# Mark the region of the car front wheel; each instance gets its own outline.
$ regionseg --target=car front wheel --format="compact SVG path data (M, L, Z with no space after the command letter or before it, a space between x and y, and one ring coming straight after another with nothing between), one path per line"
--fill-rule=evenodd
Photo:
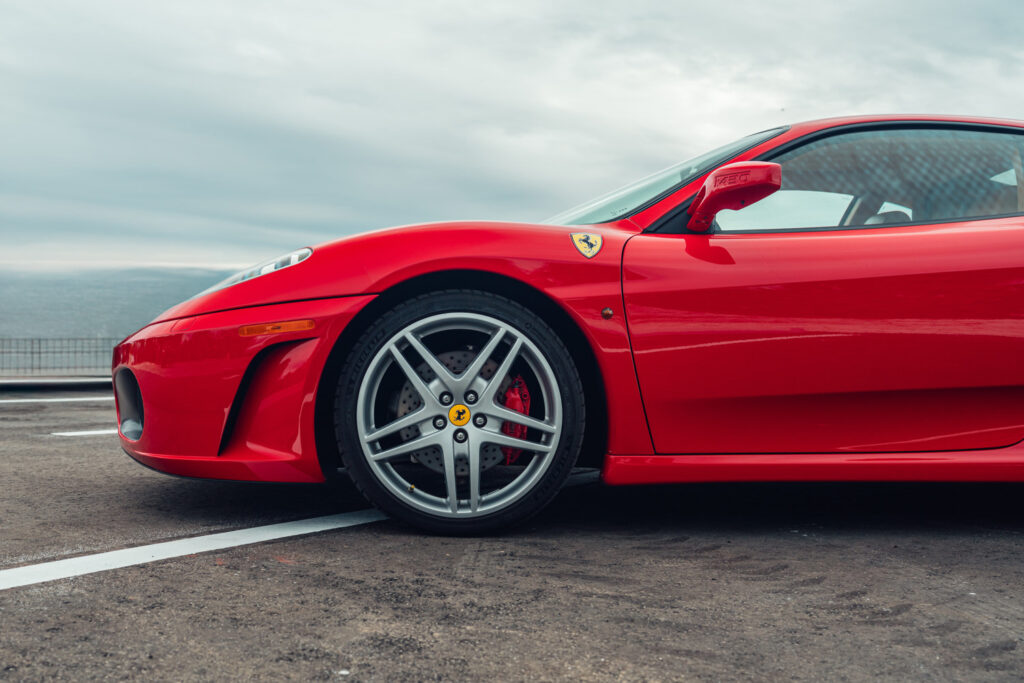
M477 533L518 522L540 510L555 496L573 467L582 443L585 413L581 380L567 348L544 320L511 299L484 292L451 290L423 295L396 306L373 323L361 336L340 376L335 403L335 428L345 466L360 491L385 512L419 527L438 533Z

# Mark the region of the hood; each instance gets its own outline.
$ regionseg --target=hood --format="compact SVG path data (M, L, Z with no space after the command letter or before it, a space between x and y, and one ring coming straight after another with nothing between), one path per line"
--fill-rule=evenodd
M639 230L631 225L571 226L499 222L462 221L411 225L384 229L343 238L313 246L311 255L299 263L217 290L205 293L170 308L152 322L158 322L237 308L295 301L377 293L410 277L440 270L482 270L506 274L529 281L540 271L562 262L596 267L614 265L617 273L622 243ZM582 257L570 235L580 233L599 235L603 241L602 250L590 259Z

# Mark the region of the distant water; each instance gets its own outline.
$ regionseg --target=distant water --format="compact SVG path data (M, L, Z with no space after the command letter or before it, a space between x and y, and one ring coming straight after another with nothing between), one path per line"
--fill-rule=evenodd
M45 272L0 270L0 337L59 338L78 337L101 338L123 338L142 327L171 306L196 294L228 276L231 272L218 270L153 268L149 269L134 269Z

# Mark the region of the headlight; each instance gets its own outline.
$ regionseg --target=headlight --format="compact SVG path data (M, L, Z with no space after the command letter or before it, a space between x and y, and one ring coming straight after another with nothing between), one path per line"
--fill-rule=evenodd
M233 275L196 295L195 298L229 287L243 281L249 280L296 264L308 258L313 253L311 248L303 248L285 255L261 263Z

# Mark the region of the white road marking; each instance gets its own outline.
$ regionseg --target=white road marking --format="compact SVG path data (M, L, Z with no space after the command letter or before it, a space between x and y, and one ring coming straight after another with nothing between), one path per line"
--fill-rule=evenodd
M0 379L0 386L21 386L25 385L29 386L46 385L65 385L88 384L92 385L105 384L112 384L111 377L91 377L69 378L37 378L27 377L23 378Z
M117 434L119 430L115 429L107 429L83 431L59 432L54 432L50 435L66 437L102 435L108 435Z
M0 570L0 590L30 585L179 557L296 536L361 525L385 519L384 514L372 509L357 511L183 539L71 558L4 570Z
M85 402L114 401L114 396L104 396L102 397L84 397L62 398L32 399L0 399L0 404L20 404L43 403Z

